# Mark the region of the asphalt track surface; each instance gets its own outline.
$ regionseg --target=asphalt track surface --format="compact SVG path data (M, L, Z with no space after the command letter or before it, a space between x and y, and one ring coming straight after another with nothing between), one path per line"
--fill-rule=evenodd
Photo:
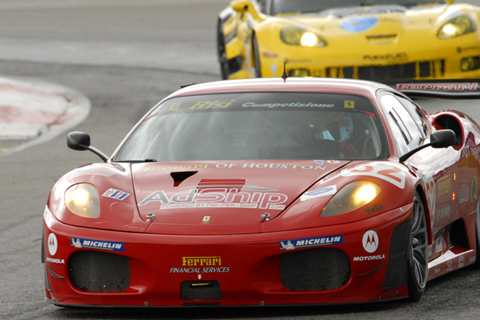
M215 59L214 42L215 16L229 1L217 0L151 0L135 1L124 0L42 1L2 0L0 4L0 77L30 79L60 85L85 95L91 103L91 109L87 119L71 128L91 133L93 145L109 154L141 116L157 102L182 84L217 80L219 76ZM201 308L113 309L61 308L45 303L44 298L43 266L40 262L41 218L49 190L58 178L73 168L88 163L101 160L90 152L75 152L66 147L65 132L42 142L0 157L0 319L278 319L480 319L480 270L467 268L429 282L426 293L420 302L395 301L353 306L254 307L250 308ZM471 115L476 121L480 121L479 103L475 101L458 102L441 100L437 102L421 101L429 112L446 108L460 109Z

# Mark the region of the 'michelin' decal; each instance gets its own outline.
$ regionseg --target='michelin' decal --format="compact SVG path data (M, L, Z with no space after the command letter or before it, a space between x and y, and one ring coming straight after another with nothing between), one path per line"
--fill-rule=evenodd
M331 236L327 236L307 238L280 241L280 250L292 250L302 248L323 246L339 244L343 244L343 235L333 235Z
M87 249L95 249L113 251L124 251L124 243L122 242L105 241L89 239L77 238L71 238L71 246L73 247Z

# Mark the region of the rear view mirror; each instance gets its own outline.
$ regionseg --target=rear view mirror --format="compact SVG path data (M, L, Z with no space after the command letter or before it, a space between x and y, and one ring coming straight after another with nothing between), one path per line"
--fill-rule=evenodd
M442 148L454 145L456 141L456 136L454 132L452 130L448 129L443 129L445 130L440 130L432 133L431 137L430 138L430 143L433 148Z
M400 162L404 162L411 156L417 152L425 148L430 146L434 148L443 148L455 145L456 140L456 136L453 130L447 129L442 129L444 130L439 130L432 133L430 137L430 143L425 144L418 147L408 152L399 158Z
M69 133L67 137L67 146L72 149L74 150L78 150L82 151L87 150L90 145L90 138L89 134L83 132L75 131L70 133Z
M107 161L109 157L101 151L90 145L90 135L84 132L75 131L70 133L69 133L67 137L67 146L72 149L75 150L83 151L88 150L92 152L97 155L105 162Z

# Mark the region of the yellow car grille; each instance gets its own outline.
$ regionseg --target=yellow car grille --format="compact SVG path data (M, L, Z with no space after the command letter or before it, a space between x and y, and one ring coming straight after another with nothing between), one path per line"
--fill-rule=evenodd
M386 34L384 35L372 35L366 36L367 41L368 40L375 41L383 41L392 40L396 39L398 35L396 34Z
M289 76L302 76L321 77L344 78L348 78L380 81L414 79L440 78L445 75L445 60L434 60L432 61L420 61L403 64L395 64L383 66L379 65L361 66L336 66L328 67L323 70L293 69L289 71Z

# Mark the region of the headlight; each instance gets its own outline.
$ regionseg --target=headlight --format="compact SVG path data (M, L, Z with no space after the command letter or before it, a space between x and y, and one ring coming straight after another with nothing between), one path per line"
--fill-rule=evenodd
M98 194L94 186L89 184L78 184L71 187L66 191L65 196L65 202L68 209L73 213L79 216L90 218L97 218L100 216L100 212L99 199Z
M476 26L474 22L467 16L463 15L460 15L451 19L447 22L440 28L438 32L437 37L441 39L447 39L456 37L470 33L474 32L476 30Z
M287 44L292 45L302 46L309 47L321 47L326 46L326 42L317 34L311 31L296 27L286 27L281 30L280 36L282 41Z
M380 192L381 188L375 183L367 181L356 181L345 186L334 195L324 208L321 215L323 217L339 215L347 213L357 209L371 202Z

